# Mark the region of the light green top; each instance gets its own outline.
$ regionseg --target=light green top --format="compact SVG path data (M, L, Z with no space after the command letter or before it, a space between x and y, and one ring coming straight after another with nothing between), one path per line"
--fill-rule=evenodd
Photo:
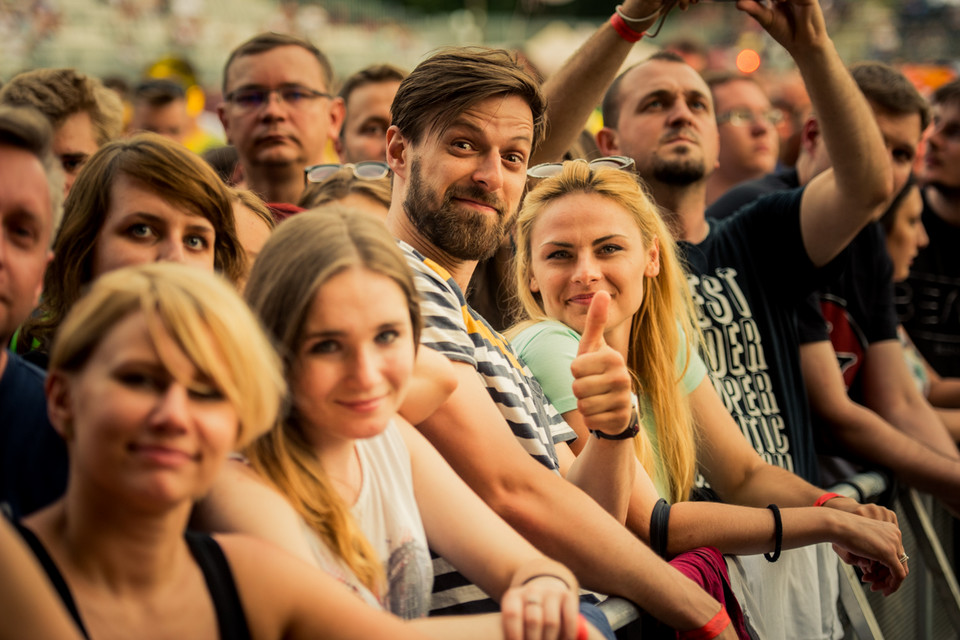
M552 404L562 414L577 408L577 400L572 391L573 376L570 367L577 353L581 335L561 322L546 319L521 331L511 342L515 351L528 366ZM645 394L641 394L640 405L644 431L651 444L657 471L652 479L660 498L670 499L659 450L655 423L649 399ZM698 354L694 353L681 383L685 393L689 394L703 381L707 371L706 365ZM685 341L681 339L681 347L676 360L677 372L681 371L687 360Z

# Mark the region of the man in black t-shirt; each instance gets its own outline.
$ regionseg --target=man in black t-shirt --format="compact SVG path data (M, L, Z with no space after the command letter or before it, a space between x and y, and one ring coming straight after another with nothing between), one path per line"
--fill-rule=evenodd
M933 125L926 139L926 148L919 179L925 186L922 220L930 239L929 245L920 251L911 268L909 278L897 288L898 313L913 342L936 372L943 377L960 377L960 253L957 249L960 245L960 81L953 81L940 88L932 95Z
M62 494L66 483L66 454L63 442L48 421L43 386L44 374L5 348L17 327L24 321L37 303L44 271L52 255L50 248L59 216L64 180L52 150L52 130L44 118L33 109L2 106L0 112L0 221L0 346L0 428L0 499L16 518L51 503Z

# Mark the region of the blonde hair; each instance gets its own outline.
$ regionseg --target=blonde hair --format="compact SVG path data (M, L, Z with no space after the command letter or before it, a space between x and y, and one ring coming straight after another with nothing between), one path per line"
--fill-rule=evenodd
M361 267L391 278L404 292L413 328L415 346L419 338L420 314L417 294L412 275L402 254L381 220L370 214L342 208L329 208L300 213L279 225L258 256L245 289L246 298L279 346L288 378L294 365L310 310L319 289L331 278L347 269ZM295 412L295 402L291 402L286 413L271 432L248 447L245 453L256 471L282 493L315 533L324 541L329 549L339 555L360 581L375 593L381 593L385 582L381 561L353 518L347 505L340 497L310 446L303 425Z
M269 429L276 418L285 390L279 359L254 316L229 284L220 277L197 268L173 263L153 263L119 269L103 275L94 282L89 292L74 305L59 328L50 355L50 371L78 372L82 370L96 348L114 326L133 313L142 312L154 341L165 330L204 376L208 378L236 409L239 419L237 446L242 447ZM178 376L179 372L169 367L171 375Z
M642 302L632 318L627 364L640 390L649 397L655 422L659 451L672 503L686 499L692 487L696 465L696 446L689 403L682 393L680 383L687 367L678 373L676 365L678 351L685 345L689 360L697 348L699 334L694 321L694 307L673 237L640 182L633 174L613 169L592 170L585 161L568 161L558 175L544 180L527 195L516 223L516 288L522 314L534 322L547 319L540 295L529 290L532 272L531 235L536 221L550 203L570 194L595 194L615 203L632 216L640 232L644 245L649 247L657 239L660 249L660 269L658 275L645 278ZM657 476L652 449L648 438L637 438L635 442L639 460L652 477Z

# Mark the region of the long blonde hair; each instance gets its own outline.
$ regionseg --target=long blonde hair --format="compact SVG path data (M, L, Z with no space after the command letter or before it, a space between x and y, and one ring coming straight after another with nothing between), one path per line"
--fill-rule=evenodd
M288 379L295 362L310 308L321 286L338 273L353 267L362 267L393 279L404 292L413 328L415 346L419 338L420 312L414 281L401 252L381 221L372 215L361 212L333 208L298 214L279 225L258 256L245 289L245 296L277 343ZM381 561L353 518L348 506L337 492L309 444L304 429L291 402L277 426L246 449L245 453L256 470L284 495L310 527L347 565L361 582L377 595L383 592L384 579Z
M678 351L685 345L688 361L697 349L698 331L694 322L694 308L675 242L653 203L634 174L614 169L592 169L583 161L565 162L559 175L544 180L527 195L517 220L515 273L517 295L524 315L532 321L548 320L540 295L531 291L532 259L530 239L536 221L550 203L570 194L595 194L615 203L632 216L640 232L644 245L650 247L656 238L660 247L660 270L658 275L646 278L641 305L632 318L627 364L640 390L649 397L655 421L659 452L669 488L671 503L687 499L693 483L696 465L696 446L689 403L681 392L680 383L688 365L678 372L676 365ZM648 438L636 438L638 459L652 477L656 477L656 467Z

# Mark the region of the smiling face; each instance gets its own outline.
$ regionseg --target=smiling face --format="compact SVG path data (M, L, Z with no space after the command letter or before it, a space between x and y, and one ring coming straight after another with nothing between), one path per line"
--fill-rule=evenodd
M79 373L51 372L47 386L51 421L67 439L71 458L70 484L82 483L107 496L118 497L131 507L147 509L166 508L189 502L205 494L238 436L238 417L235 408L209 380L202 379L196 367L164 329L151 335L144 314L136 312L119 321L99 343Z
M280 100L277 94L271 94L263 104L254 108L227 101L220 109L220 116L229 142L237 148L240 159L246 168L294 166L301 169L307 165L321 163L327 142L338 134L342 116L341 103L329 97L307 97L292 104ZM230 65L225 86L225 95L244 89L276 89L297 87L330 94L329 83L318 60L305 48L286 44L261 53L238 57Z
M93 278L120 267L162 261L169 261L195 265L210 270L214 270L214 251L216 232L210 220L171 203L139 182L120 173L111 187L110 204L102 227L95 243L92 271Z
M413 331L406 298L400 286L391 278L361 267L351 267L330 278L319 289L310 307L290 375L291 389L297 414L303 422L304 432L314 446L321 449L357 439L372 437L382 432L399 408L414 365L414 346Z
M597 139L606 155L625 155L634 159L639 173L645 180L680 186L690 185L703 179L717 166L718 146L718 132L709 89L699 74L686 64L662 60L653 60L637 66L624 77L620 87L620 112L615 131L611 137Z
M459 260L478 260L493 254L504 238L507 227L515 214L525 185L525 173L532 147L533 119L530 107L521 97L512 96L487 98L466 110L444 132L429 131L417 145L405 147L403 168L393 164L394 172L405 182L404 211L419 233L433 245Z
M611 344L625 344L633 314L641 307L645 278L659 274L659 249L656 241L646 245L632 214L613 201L597 194L575 193L555 200L545 206L533 225L530 236L531 273L530 290L540 295L546 316L562 322L579 332L583 331L590 302L597 291L607 291L611 297L606 333Z

